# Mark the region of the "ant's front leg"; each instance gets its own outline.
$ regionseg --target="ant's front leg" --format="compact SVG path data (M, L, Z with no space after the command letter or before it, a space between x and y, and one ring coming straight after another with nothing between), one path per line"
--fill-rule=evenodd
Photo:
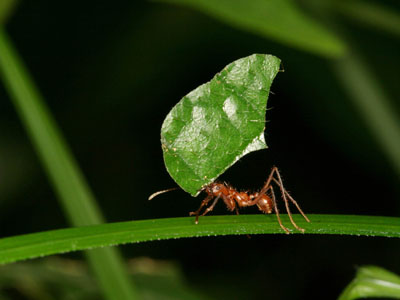
M215 198L212 204L207 208L206 209L201 215L202 216L206 215L208 212L212 211L219 199L220 199L221 195L219 195L216 197Z
M202 201L200 206L197 211L191 212L188 214L191 216L195 215L196 216L195 223L198 224L198 219L201 211L203 207L207 205L212 198L214 197L213 194L209 193L208 193L207 197ZM215 205L214 202L213 204Z

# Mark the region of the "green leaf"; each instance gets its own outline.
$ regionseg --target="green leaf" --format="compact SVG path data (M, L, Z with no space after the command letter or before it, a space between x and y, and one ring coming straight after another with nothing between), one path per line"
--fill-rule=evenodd
M356 276L353 280L345 289L340 296L338 300L349 300L361 298L375 297L379 297L392 298L400 299L400 277L397 275L382 268L375 266L362 266L357 272Z
M237 60L227 66L209 82L200 86L181 99L179 103L171 110L164 121L161 131L161 140L165 164L170 175L182 189L195 196L199 193L202 187L212 182L228 168L243 156L253 151L267 148L264 137L266 107L270 86L279 69L280 61L277 57L261 54L255 54L250 56Z
M338 57L344 55L346 48L345 42L318 22L299 9L298 5L291 0L217 0L158 0L164 2L180 4L191 7L215 17L233 26L270 38L287 45L298 48L320 55L328 57Z
M285 233L279 225L275 216L271 215L257 214L259 215L239 215L211 216L200 217L199 224L196 225L193 217L143 220L70 228L4 238L0 239L0 264L8 263L30 258L35 258L53 254L130 243L190 237L215 236L228 235ZM400 237L400 223L398 218L392 217L359 216L347 215L308 215L312 223L306 222L301 215L293 215L295 222L305 230L305 234L327 234L365 236ZM283 224L290 226L288 215L282 214L281 217ZM304 234L297 230L292 230L293 234Z

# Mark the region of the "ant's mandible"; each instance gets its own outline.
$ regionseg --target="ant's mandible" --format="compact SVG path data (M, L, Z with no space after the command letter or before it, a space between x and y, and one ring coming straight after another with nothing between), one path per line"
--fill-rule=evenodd
M269 214L274 211L277 217L278 222L281 228L288 234L290 233L289 229L285 227L282 223L276 201L274 190L272 183L274 183L279 187L283 201L290 220L294 227L299 231L304 232L304 229L300 227L294 222L289 206L289 200L295 205L307 222L311 222L303 212L298 204L285 189L278 169L274 165L262 189L258 192L251 193L247 192L240 192L228 184L215 182L208 185L203 189L207 194L207 196L201 203L200 207L195 211L190 213L191 216L196 216L195 223L198 223L199 216L203 216L212 211L219 199L222 199L230 212L236 210L236 214L239 214L238 209L242 207L254 206L255 205L263 212ZM149 197L149 200L162 193L175 189L175 188L155 193ZM212 199L213 201L210 206L207 206ZM202 211L204 207L207 207L203 212Z

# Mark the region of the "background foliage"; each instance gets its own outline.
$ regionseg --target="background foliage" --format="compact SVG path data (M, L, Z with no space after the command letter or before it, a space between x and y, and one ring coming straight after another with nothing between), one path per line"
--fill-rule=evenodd
M255 53L271 53L282 59L285 72L275 79L268 103L266 137L269 148L244 157L221 177L238 188L255 189L261 187L273 163L281 169L287 187L308 213L398 216L399 210L399 177L398 148L399 84L398 1L348 1L339 5L336 1L287 1L286 7L299 9L301 18L311 18L315 32L326 32L336 44L327 56L323 50L313 51L290 41L290 36L279 40L279 30L269 35L216 13L210 7L139 1L100 2L96 1L23 1L14 6L14 12L0 14L7 23L6 28L28 67L86 176L108 222L181 216L196 208L201 198L193 198L183 192L167 194L151 202L145 201L150 193L174 185L164 168L159 140L160 126L166 114L181 97L209 79L231 61ZM250 237L224 237L162 241L121 247L125 257L148 257L145 270L156 277L140 276L138 287L157 277L161 286L171 286L171 279L187 293L213 298L249 299L267 295L272 299L302 299L321 298L321 294L338 295L354 276L356 265L375 264L400 274L399 245L396 239L298 235L270 235ZM4 88L0 85L0 233L2 237L67 227L67 222ZM27 299L45 299L43 293L59 299L46 289L47 280L31 285L2 276L3 293L23 296ZM30 278L38 278L48 261L38 259L34 265L24 265ZM174 266L169 273L168 268L154 260L165 260ZM225 208L220 204L214 214L226 214ZM81 253L76 253L66 257L81 260ZM163 270L171 276L162 277L156 270ZM82 293L87 293L93 283L88 283ZM75 266L67 260L63 268ZM275 14L288 12L281 7ZM246 213L257 212L249 208Z

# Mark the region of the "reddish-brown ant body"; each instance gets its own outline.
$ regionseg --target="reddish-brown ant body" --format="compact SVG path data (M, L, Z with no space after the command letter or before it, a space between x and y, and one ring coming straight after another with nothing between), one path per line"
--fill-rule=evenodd
M262 189L258 192L251 193L237 190L228 184L215 182L204 187L204 192L207 193L207 197L202 201L200 207L195 211L189 214L196 216L195 223L198 223L199 216L203 216L212 211L219 199L222 199L229 210L234 212L234 209L238 215L238 208L245 207L256 205L262 212L269 214L274 210L281 228L288 234L290 233L289 229L285 227L282 223L277 205L274 191L272 183L275 183L280 189L283 200L290 220L294 227L304 233L304 229L298 226L294 221L289 207L289 203L288 199L295 205L307 222L310 222L297 203L284 188L280 174L277 168L275 165L272 169L270 174ZM164 191L158 192L150 196L149 201L158 194L172 190L173 189L169 189ZM202 209L208 205L211 200L213 200L212 204L201 213Z

